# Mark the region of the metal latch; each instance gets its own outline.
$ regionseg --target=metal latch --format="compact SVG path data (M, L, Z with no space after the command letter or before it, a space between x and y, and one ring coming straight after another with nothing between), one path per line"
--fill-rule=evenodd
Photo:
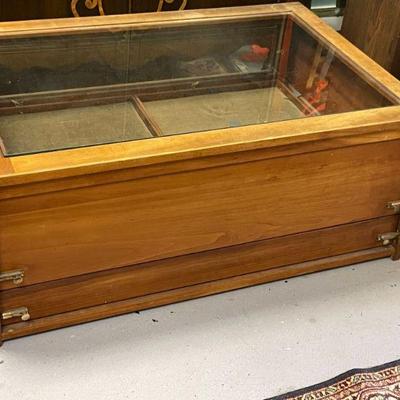
M392 209L396 212L394 213L400 213L400 200L398 201L389 202L387 205L387 208Z
M0 273L0 282L11 281L15 284L17 285L22 283L23 281L24 275L24 271L22 270L14 270L10 271L7 271Z
M400 237L400 232L390 232L388 233L382 234L378 236L378 240L382 242L385 246L393 244L393 242L397 241Z
M378 240L383 243L384 246L391 246L393 251L392 252L392 260L400 260L400 217L399 219L398 226L396 232L390 232L378 235ZM400 213L400 201L395 201L387 203L387 208L392 209L397 213Z
M378 236L378 240L382 242L384 246L391 246L392 248L392 260L396 260L394 261L400 260L400 232L390 232L388 233L382 234Z
M2 319L5 320L13 318L21 318L22 321L27 321L30 319L30 315L27 307L19 307L2 313Z

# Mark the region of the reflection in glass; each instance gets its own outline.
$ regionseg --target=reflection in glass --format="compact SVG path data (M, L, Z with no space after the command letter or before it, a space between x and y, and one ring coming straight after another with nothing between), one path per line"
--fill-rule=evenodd
M11 156L211 130L257 124L388 106L393 104L340 60L333 49L322 44L288 17L281 16L238 22L200 23L196 25L170 28L149 29L7 39L0 41L0 135L2 151L7 156Z

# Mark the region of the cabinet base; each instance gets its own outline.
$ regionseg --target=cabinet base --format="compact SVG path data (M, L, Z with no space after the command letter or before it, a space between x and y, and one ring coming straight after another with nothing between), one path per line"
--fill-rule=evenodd
M30 321L17 323L5 326L1 334L1 340L3 341L73 325L151 308L219 293L287 278L335 268L372 260L388 257L392 254L390 249L379 247L321 259L267 270L185 287L130 299L59 314Z

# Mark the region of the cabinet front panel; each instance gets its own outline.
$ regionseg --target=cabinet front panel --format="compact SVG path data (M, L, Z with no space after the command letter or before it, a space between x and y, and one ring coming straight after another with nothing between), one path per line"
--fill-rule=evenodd
M393 214L385 205L390 201L400 199L400 141L392 141L239 164L72 190L0 202L0 226L1 266L4 271L22 267L25 271L25 285L188 254L365 220ZM3 288L11 288L11 284L3 283Z
M362 222L280 238L270 239L242 245L194 254L133 266L40 284L25 288L12 289L0 292L0 312L26 306L32 319L114 302L198 284L281 267L334 256L353 253L380 246L376 239L379 233L396 229L397 216L389 216ZM17 318L3 321L7 324L17 322Z

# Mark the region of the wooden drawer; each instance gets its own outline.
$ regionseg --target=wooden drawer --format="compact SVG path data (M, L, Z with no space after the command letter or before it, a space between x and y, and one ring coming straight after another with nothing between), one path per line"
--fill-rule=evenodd
M25 269L24 286L84 274L230 246L375 218L395 213L385 207L389 201L400 198L400 176L397 171L400 160L400 141L392 141L284 157L110 184L8 200L0 203L1 224L0 237L2 270ZM12 288L12 284L5 282L2 288Z
M107 271L35 285L30 287L7 290L0 292L0 312L22 307L27 307L32 320L62 313L116 302L171 290L253 273L261 271L269 271L260 281L276 280L283 277L297 275L335 266L331 264L304 263L311 260L324 260L330 257L346 254L352 254L364 251L366 256L372 253L372 258L388 255L388 250L381 248L377 238L379 233L396 230L398 216L390 216L357 223L279 238L266 240L159 261ZM4 325L16 323L17 319L3 320ZM250 278L243 286L254 284ZM376 252L368 253L369 249L376 248ZM285 270L284 266L292 266Z

